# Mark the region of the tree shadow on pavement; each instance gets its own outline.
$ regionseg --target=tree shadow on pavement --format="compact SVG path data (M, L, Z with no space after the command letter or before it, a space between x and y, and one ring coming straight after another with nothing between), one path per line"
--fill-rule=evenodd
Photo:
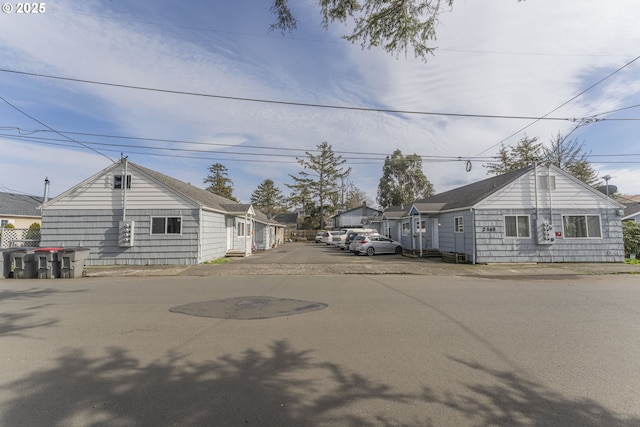
M24 332L30 329L53 326L59 322L53 319L35 320L35 318L38 314L38 309L49 304L43 304L11 310L10 301L28 301L46 298L61 291L54 289L46 288L30 288L28 289L12 289L0 291L0 300L5 308L0 314L0 337L7 336L27 336Z
M5 386L0 395L11 395L0 413L0 425L59 426L75 425L90 426L241 426L250 425L273 426L334 425L348 426L399 425L400 421L386 416L383 408L391 402L410 405L422 400L419 392L414 395L394 392L391 386L375 382L332 363L314 362L309 351L296 351L285 340L273 342L264 353L250 348L239 354L229 354L212 361L194 362L186 356L171 353L154 362L147 363L133 357L121 348L110 348L104 356L90 357L80 349L68 350L54 361L51 368L35 371ZM364 414L353 407L361 404L374 404Z
M467 384L465 394L437 393L427 388L424 389L424 398L427 402L443 405L460 413L470 420L470 425L481 426L578 426L582 427L599 426L611 427L616 426L640 426L640 418L622 416L590 399L570 399L514 372L496 370L477 363L471 363L451 357L449 359L490 378L490 384Z

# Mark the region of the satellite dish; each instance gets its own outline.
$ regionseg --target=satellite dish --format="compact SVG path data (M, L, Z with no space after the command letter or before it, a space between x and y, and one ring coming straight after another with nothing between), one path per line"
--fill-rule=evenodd
M617 186L613 185L601 185L596 189L604 194L608 194L611 195L616 193L618 189L617 190Z

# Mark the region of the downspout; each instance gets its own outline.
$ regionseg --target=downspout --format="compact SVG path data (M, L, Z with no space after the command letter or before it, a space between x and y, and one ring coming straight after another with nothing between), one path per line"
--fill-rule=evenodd
M476 224L476 217L474 208L472 207L470 210L472 214L472 222L473 226L472 233L472 244L473 258L472 265L476 265L477 252L476 233L477 229Z
M127 194L126 190L127 184L127 176L128 166L127 157L123 157L124 168L124 172L123 176L121 180L121 184L123 193L123 207L122 222L126 221L127 200L126 196Z
M422 226L421 228L422 222L421 217L421 213L419 213L418 218L419 239L419 250L420 258L422 258L423 254L423 241Z
M199 225L198 248L198 256L196 264L197 264L204 261L203 256L203 247L204 229L203 210L201 205L199 209ZM226 221L225 224L226 226ZM225 231L226 233L226 228Z
M549 214L550 218L549 219L551 224L553 224L552 202L552 192L551 183L550 176L551 178L550 171L550 165L548 165L547 168L548 173L547 175L547 179L548 183L547 184L549 195Z
M547 165L547 169L548 173L547 175L548 183L547 188L548 186L549 200L549 220L551 225L553 225L553 221L552 200L552 192L550 176L550 165ZM553 252L550 246L549 250L549 254L550 262L553 263ZM551 230L555 233L554 229ZM555 239L555 236L552 238Z
M247 254L247 233L249 233L248 226L248 213L249 212L245 213L244 222L245 220L244 229L245 227L244 244L244 249L245 257Z
M537 181L538 183L537 174L537 164L538 163L534 162L534 186L535 206L535 214L536 226L537 228L537 223L539 216L538 194L538 188Z

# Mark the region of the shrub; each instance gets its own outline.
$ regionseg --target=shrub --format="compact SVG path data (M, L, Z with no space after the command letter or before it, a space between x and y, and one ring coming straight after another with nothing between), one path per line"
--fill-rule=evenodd
M624 221L622 225L624 244L625 256L629 257L630 254L638 254L640 247L640 223L633 221Z

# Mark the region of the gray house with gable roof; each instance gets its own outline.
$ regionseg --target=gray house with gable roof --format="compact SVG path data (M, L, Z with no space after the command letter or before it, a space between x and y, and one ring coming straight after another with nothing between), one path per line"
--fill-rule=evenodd
M467 260L474 263L519 262L624 262L624 254L621 223L624 206L554 166L532 166L490 178L416 201L410 206L387 210L383 218L383 230L393 238L400 241L405 249L420 252L430 249L465 254Z
M273 221L263 224L261 218L250 204L240 204L189 184L125 160L110 166L42 205L42 246L78 246L92 249L86 265L192 265L228 255L250 256L255 243L255 231L257 222L270 228L274 233L260 236L270 247L281 225Z

